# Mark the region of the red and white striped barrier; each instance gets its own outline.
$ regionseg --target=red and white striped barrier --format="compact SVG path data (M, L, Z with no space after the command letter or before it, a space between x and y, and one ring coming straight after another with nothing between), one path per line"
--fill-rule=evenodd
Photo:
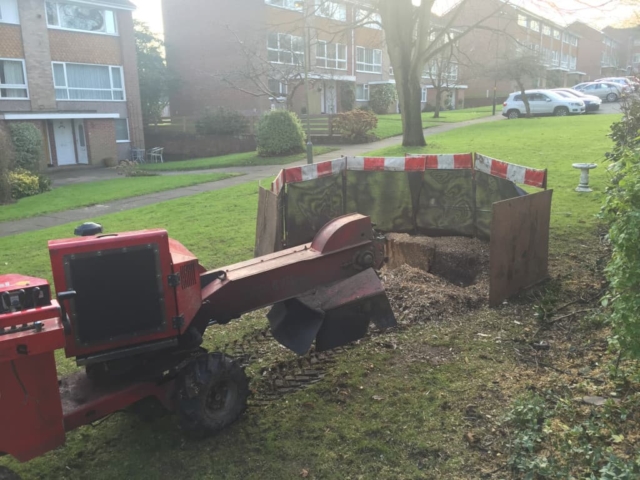
M347 170L352 171L389 171L393 172L414 171L424 171L424 161L421 159L409 159L402 157L347 157Z
M546 189L547 171L529 168L509 163L479 154L475 154L475 163L473 152L465 154L450 154L422 155L408 154L404 157L345 157L331 161L283 169L271 185L271 191L278 195L286 184L297 183L324 177L338 175L344 170L358 171L418 172L434 169L450 170L472 169L517 183Z
M406 158L411 159L416 159L420 158L424 160L425 165L424 170L437 169L446 169L450 170L459 169L473 169L473 153L468 153L466 154L449 154L425 155L407 154Z
M475 170L482 172L517 183L542 188L546 188L547 178L547 171L528 168L519 165L511 164L506 162L482 155L476 153Z

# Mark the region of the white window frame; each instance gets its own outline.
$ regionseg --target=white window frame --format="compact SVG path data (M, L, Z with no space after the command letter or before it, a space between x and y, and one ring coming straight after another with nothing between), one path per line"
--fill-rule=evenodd
M565 43L569 44L570 38L569 40L570 35L566 32L563 32L562 35L562 42Z
M542 27L542 31L543 35L547 36L551 36L552 34L552 30L550 26L548 25L544 25L543 23Z
M269 63L275 64L292 65L304 65L305 59L304 42L303 38L291 34L275 32L270 32L266 35L277 35L278 43L278 48L271 48L269 45L269 40L267 37L267 54L270 52L278 52L278 61L270 60L268 59ZM291 50L281 48L281 37L291 37ZM291 53L291 62L280 62L280 52ZM294 50L296 42L297 43L302 46L302 51L298 51ZM301 61L300 63L296 63L296 56L300 57Z
M578 45L578 37L574 36L575 35L570 35L570 44L577 47Z
M49 20L47 12L47 3L54 3L56 9L58 20L60 19L60 12L59 8L60 4L75 4L71 1L45 0L45 16L48 29L54 29L68 31L87 33L91 34L113 36L119 36L119 27L117 17L117 11L97 4L85 5L88 7L100 9L104 12L109 12L113 17L115 32L102 32L64 27L57 25L53 25L49 24Z
M303 9L302 4L299 0L265 0L265 4L275 7L295 11L302 12ZM281 3L279 6L275 1ZM297 2L300 6L295 6Z
M556 29L553 29L553 38L557 40L560 40L561 38L561 34L560 30Z
M287 96L288 94L288 84L284 81L273 78L269 78L267 83L272 82L278 82L278 92L272 91L270 92L273 94L278 98L282 98ZM269 84L268 86L271 91L271 87Z
M325 41L318 41L316 48L316 66L319 68L337 70L347 70L348 60L347 46L339 43L332 43ZM318 48L324 45L324 56L318 54ZM335 49L335 57L331 59L328 55L331 49ZM340 48L343 46L344 58L339 58ZM335 67L329 66L329 62L335 62ZM343 64L343 67L338 65ZM324 66L320 63L324 63Z
M426 103L428 100L428 88L426 87L422 87L421 96L421 103Z
M366 102L370 101L370 88L369 84L364 83L366 84L356 84L356 101L362 102ZM364 96L360 98L358 98L358 86L362 86L362 92Z
M364 9L356 9L356 23L361 26L367 28L382 30L381 21L380 13L371 11ZM360 22L365 22L360 25Z
M519 26L528 27L528 18L526 15L518 14L517 22Z
M24 59L12 58L0 58L0 61L14 61L21 62L24 80L25 83L23 85L17 84L1 84L0 89L17 89L26 90L26 97L4 97L0 96L0 101L5 100L29 100L30 98L26 68L25 61Z
M320 17L327 18L338 21L342 22L346 22L347 18L347 10L346 5L335 1L323 0L316 0L315 5L315 15ZM322 10L327 8L329 9L329 12Z
M127 140L118 140L116 135L116 143L131 143L131 135L128 118L122 118L118 119L114 119L115 122L124 120L126 122Z
M365 73L382 74L382 50L363 47L357 45L356 50L356 72ZM369 64L366 60L367 49L372 52L373 62ZM364 60L360 61L358 60L359 52L363 52ZM379 64L375 62L376 58L376 53L380 60ZM367 71L367 67L372 68Z
M637 64L640 63L640 53L635 53L632 58L632 62L633 64Z
M52 62L52 72L54 83L54 88L56 95L56 101L85 102L126 102L127 100L125 85L124 72L123 66L116 65L91 64L74 62ZM90 88L85 88L69 87L68 85L67 64L79 65L83 65L103 67L109 67L109 76L111 87L110 89ZM112 100L102 99L71 99L69 93L70 90L83 90L94 91L98 90L103 91L110 91L112 96ZM65 86L59 86L55 84L55 75L54 66L57 65L63 65L64 76L65 82ZM119 69L122 88L113 88L113 69ZM61 90L65 89L67 94L67 98L61 99L57 98L57 90ZM113 99L113 92L122 92L122 99Z
M0 0L0 23L19 25L20 23L19 12L17 0Z
M536 32L540 32L540 22L537 20L532 19L529 23L529 28L532 30Z

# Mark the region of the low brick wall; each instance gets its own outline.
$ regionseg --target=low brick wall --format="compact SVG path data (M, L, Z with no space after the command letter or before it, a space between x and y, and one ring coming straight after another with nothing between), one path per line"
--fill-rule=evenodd
M165 133L159 133L146 131L145 134L145 142L147 149L158 147L164 147L164 160L181 160L216 156L253 151L257 148L255 137L251 135L234 136L226 135L201 135L186 133L169 132Z

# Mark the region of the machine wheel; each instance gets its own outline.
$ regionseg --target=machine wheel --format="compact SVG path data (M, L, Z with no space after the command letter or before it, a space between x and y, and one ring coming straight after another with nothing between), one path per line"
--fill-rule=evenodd
M554 111L554 115L557 116L567 116L569 113L569 111L567 107L557 107Z
M181 428L191 435L201 438L216 433L236 421L246 409L249 392L249 381L242 367L232 359L220 353L212 353L197 357L184 368L177 379L177 404Z
M618 95L614 93L609 93L606 98L608 102L614 102L618 100Z
M518 119L520 116L520 112L517 110L513 109L513 110L508 111L507 115L508 119Z
M18 474L11 470L5 467L1 466L0 467L0 480L21 480L21 478Z

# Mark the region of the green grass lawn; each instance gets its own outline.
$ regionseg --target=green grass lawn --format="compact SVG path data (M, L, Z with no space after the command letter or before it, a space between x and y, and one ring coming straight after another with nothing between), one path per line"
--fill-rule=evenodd
M491 116L492 111L492 107L479 107L473 108L449 111L440 111L440 118L433 118L434 113L423 113L422 116L424 129L429 127L445 123L456 123ZM392 114L378 116L378 126L374 133L381 139L401 135L402 133L402 123L400 114Z
M216 173L211 174L137 177L130 177L64 186L55 188L51 191L36 196L24 198L13 204L0 206L0 222L31 217L100 204L112 201L194 185L222 180L238 174Z
M499 424L511 400L547 374L543 364L559 355L560 345L552 343L552 355L527 364L523 360L532 334L540 330L533 305L524 298L495 309L484 308L455 318L456 322L428 321L406 330L362 341L360 345L338 356L321 383L263 406L251 407L239 422L212 438L202 441L187 440L178 430L175 415L147 424L128 414L119 414L93 428L87 426L69 434L66 445L24 465L3 457L0 463L18 471L24 478L67 479L258 479L429 479L514 478L504 464L510 449L499 447L509 435ZM478 152L522 165L549 169L550 186L554 191L551 256L564 265L563 282L571 287L595 271L593 257L578 258L557 253L579 249L581 254L599 248L595 218L606 182L603 154L611 145L605 134L617 115L494 122L431 137L428 149L410 149L437 153ZM205 266L214 268L252 257L258 195L253 183L96 218L108 233L126 230L162 227L193 251ZM76 223L0 239L0 273L18 272L52 280L46 243L49 239L70 237ZM257 316L207 330L205 345L214 348L266 325L263 317ZM570 167L575 161L592 161L601 165L592 175L593 194L583 195L574 192L580 173ZM571 385L570 398L583 395L586 381L550 378L550 385ZM452 358L437 366L422 355L429 348L443 348ZM272 365L286 353L276 353L246 370L252 377L259 377L261 366ZM60 353L56 356L62 375L76 367ZM401 156L407 149L396 147L375 152L379 155ZM575 345L575 352L591 352L597 344ZM581 328L577 321L567 330L576 337ZM479 443L470 446L465 439L476 437ZM481 475L489 471L498 472L498 477ZM585 292L576 286L578 300ZM576 373L579 367L561 367ZM569 343L573 349L577 338L572 337ZM597 360L604 366L609 359Z
M256 152L246 152L242 153L207 158L179 161L168 162L157 164L146 164L141 167L145 170L156 171L182 171L211 169L233 167L245 167L271 165L283 165L302 160L306 158L306 153L280 157L259 157ZM320 146L314 148L314 155L320 155L337 150L336 148Z
M408 148L396 146L369 152L373 156L402 156L406 153L454 153L475 152L520 165L549 170L549 188L554 189L552 216L552 232L558 235L567 233L573 235L576 230L595 226L595 216L599 211L609 177L604 162L604 153L610 149L610 142L607 136L610 124L621 116L614 115L594 115L562 118L552 117L493 122L464 128L429 137L425 148ZM570 165L577 162L597 163L600 167L591 171L590 183L594 193L580 194L574 191L578 184L580 173Z

